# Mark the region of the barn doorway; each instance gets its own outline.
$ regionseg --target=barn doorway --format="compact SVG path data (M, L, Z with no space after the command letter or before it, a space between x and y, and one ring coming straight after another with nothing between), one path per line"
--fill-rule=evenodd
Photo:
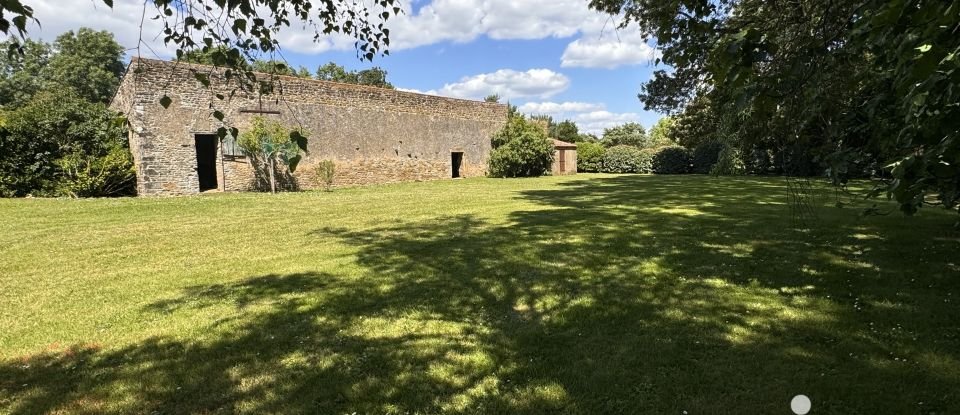
M451 152L452 172L452 178L460 178L461 176L460 170L462 165L463 156L463 152Z
M195 136L195 145L197 160L197 171L199 182L199 190L202 191L218 189L216 165L217 143L217 136L209 134L199 134Z

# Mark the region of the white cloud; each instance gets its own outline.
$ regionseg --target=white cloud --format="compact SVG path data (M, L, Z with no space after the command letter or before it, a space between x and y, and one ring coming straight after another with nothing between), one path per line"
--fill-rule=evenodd
M474 0L435 0L413 12L410 7L405 7L406 13L388 22L392 37L392 48L404 49L446 41L464 43L483 35L495 39L538 39L550 37L567 37L575 35L587 25L606 19L606 15L590 10L584 0L487 0L479 2Z
M466 43L483 36L495 39L530 39L578 37L569 43L561 59L562 67L610 68L648 62L656 57L655 51L643 41L636 28L614 31L618 19L589 9L587 1L578 0L434 0L423 5L407 3L403 5L404 13L389 20L386 25L391 31L391 50L400 50L444 42ZM49 41L62 32L82 26L110 30L124 47L136 48L141 42L140 22L144 16L144 3L140 0L115 0L111 9L95 1L30 0L43 27L31 26L31 35ZM320 53L332 50L353 50L353 39L344 35L323 36L315 40L313 29L293 20L292 27L282 29L278 36L281 46L286 50L302 53ZM171 57L174 49L162 44L161 21L150 19L158 13L154 7L147 5L144 22L142 55L149 56Z
M585 35L569 44L566 48L561 58L561 67L569 67L605 68L610 69L625 65L642 64L650 64L659 56L659 52L645 42L640 33L634 30L626 33L622 36L617 36L617 32L610 31L597 37Z
M430 94L459 98L479 99L492 94L498 94L502 99L507 100L530 97L539 98L547 98L565 90L570 86L570 80L566 76L548 69L532 69L522 72L509 69L502 69L494 72L464 77L458 82L446 84L441 88L424 92Z
M113 33L118 42L132 55L137 53L135 49L140 46L140 53L144 56L152 56L169 57L173 55L173 48L166 47L162 40L162 22L150 19L157 14L156 8L137 0L115 0L113 8L106 7L101 1L80 1L34 0L28 3L34 10L34 17L39 21L40 26L33 22L28 25L28 37L51 42L59 35L69 30L75 31L81 27L88 27L98 30L107 30ZM141 41L141 20L143 21L142 42Z
M604 109L603 104L596 104L588 102L564 102L560 103L552 102L529 102L519 107L520 112L527 114L559 114L575 112L597 111Z
M588 132L600 135L604 129L630 122L639 122L639 114L633 113L615 113L604 110L599 111L594 111L586 113L576 114L572 118L577 124L581 131Z
M626 113L615 113L606 110L604 104L598 103L576 102L529 102L517 107L522 113L531 114L544 114L553 117L555 121L570 120L576 122L581 132L601 135L604 129L630 122L640 122L640 114L630 112Z

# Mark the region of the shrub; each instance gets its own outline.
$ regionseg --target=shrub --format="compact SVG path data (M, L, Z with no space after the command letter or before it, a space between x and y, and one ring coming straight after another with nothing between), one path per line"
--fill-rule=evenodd
M676 146L668 146L657 149L652 161L652 169L654 174L685 174L691 172L692 157L690 151L684 147Z
M644 167L644 156L640 149L633 146L623 145L619 145L608 148L603 156L603 172L612 173L641 173Z
M321 160L315 167L315 172L318 184L322 186L325 191L330 191L331 189L335 174L335 163L331 160Z
M603 170L603 160L607 149L601 144L594 142L582 142L578 144L577 153L577 167L579 172L599 172Z
M91 155L80 151L76 151L58 160L62 176L57 186L57 194L75 197L102 197L131 195L135 193L136 177L131 153L126 146L117 145L107 151L103 156Z
M237 144L245 154L249 156L254 170L257 186L263 188L267 186L271 192L275 193L279 182L282 187L285 183L289 188L296 188L296 183L292 175L302 157L301 153L306 151L306 139L301 131L287 129L282 123L260 116L253 118L249 129L240 134L237 140Z
M732 147L724 145L718 155L718 159L711 169L710 174L715 176L730 175L741 175L745 174L746 170L744 163L740 155L739 151Z
M787 147L781 154L780 160L782 164L782 173L789 176L804 177L808 177L822 175L825 169L820 164L815 156L815 150L809 146L801 144L795 144Z
M494 149L491 154L488 164L489 176L494 177L531 177L545 175L552 166L554 147L551 141L547 137L545 131L534 123L527 121L523 116L516 116L511 118L507 125L493 137Z
M540 121L528 119L521 115L515 115L510 117L507 123L503 128L496 132L492 138L492 147L495 149L503 146L513 140L526 134L538 135L547 140L547 134L545 128Z
M653 158L657 152L657 148L645 148L640 150L640 167L637 173L648 174L653 174Z
M705 174L710 173L713 166L718 160L719 155L724 148L724 144L716 140L709 140L702 143L695 148L692 154L692 173Z
M742 156L747 174L762 175L775 173L775 165L773 160L773 156L771 151L765 149L753 148L744 153Z
M118 181L124 184L122 189L116 188L118 174L123 177L133 165L124 152L128 153L123 124L116 113L108 109L105 104L86 102L70 88L57 88L38 92L23 106L3 114L3 124L0 128L0 196L99 196L131 194L136 190L134 181L123 178ZM100 189L94 189L99 185L107 186Z
M608 128L604 130L602 143L608 147L612 147L620 145L628 145L640 148L649 147L649 140L643 126L638 123L631 122L619 126Z

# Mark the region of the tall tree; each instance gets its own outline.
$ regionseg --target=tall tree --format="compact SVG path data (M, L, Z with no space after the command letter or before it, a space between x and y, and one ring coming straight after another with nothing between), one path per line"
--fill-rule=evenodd
M316 79L326 81L346 83L356 83L356 77L354 73L348 71L342 66L331 61L319 67L316 72Z
M675 118L668 116L659 119L649 131L649 136L650 146L655 147L668 146L666 145L677 144L673 139L673 131L676 123Z
M251 67L255 72L267 73L277 75L295 76L296 77L311 78L309 70L301 66L300 68L296 69L288 65L285 61L270 59L256 59L251 63Z
M567 142L575 142L579 137L579 130L575 122L569 120L565 120L553 126L550 133L551 137Z
M394 88L392 84L387 81L387 72L381 68L377 67L358 71L348 71L344 67L333 62L330 62L318 68L316 77L320 80L363 85L373 86L390 89Z
M35 93L41 89L43 82L43 71L47 66L51 52L49 44L27 39L22 46L22 54L16 53L8 54L3 52L12 44L11 40L0 42L0 79L0 108L14 108L24 105Z
M863 166L881 166L883 183L874 194L885 193L898 201L903 212L912 213L924 204L933 203L956 209L960 202L960 137L960 91L960 35L960 5L955 1L927 0L695 0L673 1L641 0L591 0L590 5L599 10L623 16L623 26L636 23L643 36L655 37L664 62L674 70L660 71L642 87L639 96L647 108L677 113L696 97L717 117L718 133L746 148L773 149L783 165L806 156L824 161L821 166L840 184Z
M605 129L603 133L603 138L601 142L604 146L609 147L620 145L628 145L643 148L648 146L648 140L645 129L642 125L638 123L631 122Z
M105 31L97 31L87 28L81 28L77 32L69 31L57 37L53 45L55 53L50 59L45 78L48 82L72 88L83 98L91 102L109 103L113 96L125 67L123 60L124 49L115 40L112 33Z
M357 84L363 85L374 86L389 89L394 89L393 85L387 81L387 71L386 71L379 67L374 67L369 69L361 70L357 73Z

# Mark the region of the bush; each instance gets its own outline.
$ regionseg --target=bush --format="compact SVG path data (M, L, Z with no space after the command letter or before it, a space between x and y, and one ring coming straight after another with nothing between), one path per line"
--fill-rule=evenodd
M261 189L267 189L275 194L278 187L295 190L297 186L293 173L302 157L301 153L305 151L306 139L301 144L294 140L295 135L302 137L304 133L299 130L291 130L277 121L260 116L252 118L250 128L241 133L236 141L241 150L250 158L251 165L254 169L254 175L256 186Z
M599 172L603 170L603 160L607 149L601 144L593 142L582 142L578 144L577 153L577 168L579 172Z
M101 156L92 155L76 151L58 160L62 176L57 186L57 194L75 197L105 197L133 195L136 184L136 175L131 154L126 146L116 145Z
M765 149L753 148L744 153L742 156L747 174L757 175L776 174L775 165L773 159L773 155L771 151Z
M68 87L41 91L34 96L24 106L3 114L3 122L0 128L0 196L8 197L37 196L101 196L134 194L136 181L127 179L132 165L122 122L105 104L86 102Z
M545 128L540 122L532 119L528 119L521 115L514 115L509 118L507 123L503 128L496 132L492 138L492 147L496 149L505 145L511 141L526 134L538 135L546 139L547 135Z
M489 161L488 168L490 177L527 177L542 176L549 171L553 162L554 147L552 141L548 139L543 129L521 116L516 116L511 118L507 126L495 135L492 141L495 148L492 152Z
M744 163L739 152L734 148L724 145L718 155L718 159L711 169L709 174L716 176L721 176L725 175L729 176L734 175L741 175L745 174L746 170Z
M799 144L795 144L787 147L781 154L780 160L782 164L782 174L799 177L809 177L822 175L825 169L820 164L814 155L816 150L807 145Z
M709 140L697 146L692 153L692 173L705 174L710 173L712 168L718 160L721 151L724 150L724 144L716 140Z
M644 169L644 156L640 149L633 146L623 145L619 145L608 148L603 158L603 172L610 173L641 173Z
M685 174L691 172L692 158L691 153L688 149L678 146L668 146L657 149L652 161L652 169L654 174Z
M335 174L335 163L330 160L322 160L315 166L315 172L318 184L322 186L325 191L330 191L331 189Z
M645 148L640 150L640 168L638 173L647 174L653 174L653 159L658 150L659 149L653 148Z

